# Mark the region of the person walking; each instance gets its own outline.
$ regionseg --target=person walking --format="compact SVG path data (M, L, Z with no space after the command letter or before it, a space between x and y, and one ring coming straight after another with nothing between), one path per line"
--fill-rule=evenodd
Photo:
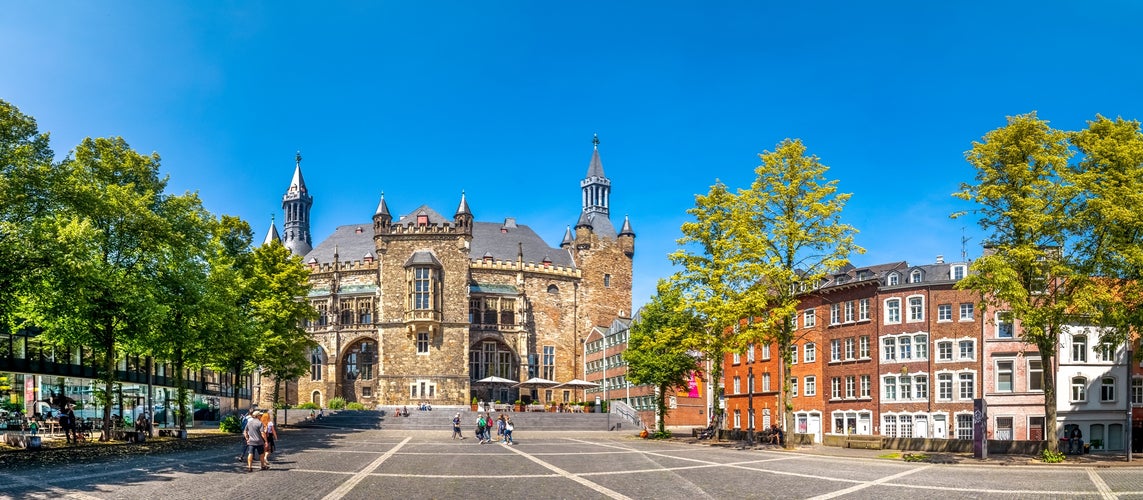
M506 416L502 413L496 421L497 435L498 442L502 444L506 443Z
M476 423L476 427L475 431L477 439L479 444L486 444L485 428L486 430L486 420L484 414L480 413L482 414L478 414L478 419Z
M461 423L460 414L461 413L457 412L452 420L453 430L452 439L459 439L463 440L464 438L461 432Z
M260 419L261 411L255 411L247 423L244 432L244 437L248 452L246 456L247 468L248 472L253 471L253 459L256 454L259 458L262 471L270 468L266 458L265 448L266 438L266 431Z
M77 442L75 430L76 422L74 412L69 404L61 413L58 420L62 431L64 432L67 444L79 443Z
M276 424L271 418L265 425L266 444L265 453L265 458L268 463L270 454L276 450L276 442L278 438L276 431Z
M514 424L511 417L507 417L505 425L505 440L506 444L512 445L516 444L513 439L512 434L514 430Z
M240 419L240 432L244 433L246 428L247 424L252 417L251 416L254 410L250 410L243 414ZM242 450L237 458L240 462L244 460L249 451L244 439L243 447Z

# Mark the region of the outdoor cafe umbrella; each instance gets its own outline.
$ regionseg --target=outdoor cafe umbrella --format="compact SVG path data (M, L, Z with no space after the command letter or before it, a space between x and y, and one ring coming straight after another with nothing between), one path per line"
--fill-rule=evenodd
M558 382L546 379L539 377L533 377L523 382L521 382L515 385L517 387L534 388L549 387L554 386L558 384Z
M511 384L517 383L515 380L508 379L496 376L491 376L478 380L474 383L482 384L486 384L495 387L496 385ZM492 395L490 394L490 399L495 399L491 397Z
M584 389L598 387L599 384L579 379L573 379L570 381L554 386L556 388L570 388L576 390L582 390Z

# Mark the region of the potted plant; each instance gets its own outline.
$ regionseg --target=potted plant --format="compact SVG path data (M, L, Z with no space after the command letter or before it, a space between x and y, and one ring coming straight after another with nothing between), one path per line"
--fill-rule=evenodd
M519 399L515 401L515 411L518 412L523 412L524 410L524 404L522 400Z
M477 411L479 403L478 399L474 396L472 399L471 404L471 410L473 411Z

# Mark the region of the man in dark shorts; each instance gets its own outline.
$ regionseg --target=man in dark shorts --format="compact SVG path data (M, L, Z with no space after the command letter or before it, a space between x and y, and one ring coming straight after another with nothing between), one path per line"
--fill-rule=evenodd
M262 470L266 470L270 468L266 459L265 450L266 439L265 428L259 418L262 412L256 410L248 421L243 432L246 445L246 451L247 471L253 471L252 465L254 456L256 453L260 461Z

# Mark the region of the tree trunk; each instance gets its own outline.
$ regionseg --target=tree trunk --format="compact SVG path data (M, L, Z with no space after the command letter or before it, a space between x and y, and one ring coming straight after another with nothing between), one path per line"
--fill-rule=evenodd
M1057 383L1056 378L1058 371L1054 346L1039 346L1041 359L1045 369L1042 373L1044 393L1045 421L1044 438L1047 442L1047 449L1053 451L1059 451L1059 442L1057 428Z
M185 403L187 390L186 390L184 374L184 362L181 348L176 348L175 353L175 362L176 374L175 381L176 385L177 405L176 418L181 432L186 430L186 413Z
M666 396L668 387L663 386L658 387L658 393L656 397L656 403L658 407L658 431L661 436L665 431L666 401Z
M104 340L105 357L104 367L105 399L103 409L103 426L100 441L109 441L113 438L111 424L111 408L113 389L115 378L116 358L114 344L114 333L112 320L108 319L104 323L102 336Z
M232 386L233 407L236 412L240 406L240 392L242 376L241 373L241 368L244 363L242 360L237 360L234 366L234 382Z

